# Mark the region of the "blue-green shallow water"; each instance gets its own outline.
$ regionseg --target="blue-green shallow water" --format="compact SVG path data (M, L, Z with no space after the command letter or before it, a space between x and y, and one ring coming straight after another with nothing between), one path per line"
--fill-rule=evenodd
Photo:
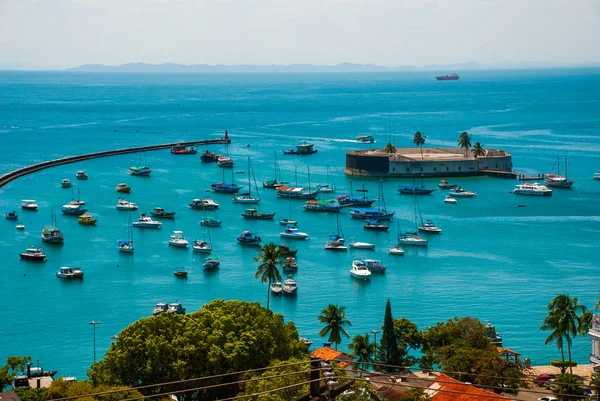
M384 181L385 202L397 213L390 233L369 233L345 210L339 215L347 241L353 238L377 243L377 252L329 253L321 249L335 228L335 216L302 212L300 201L292 202L292 215L311 236L310 242L286 241L299 250L298 298L273 298L272 309L296 323L301 334L319 344L317 315L329 302L344 305L353 324L349 331L352 336L381 326L386 298L391 297L395 317L405 316L423 327L451 317L469 315L493 322L509 347L542 364L559 356L554 347L542 345L547 334L538 330L549 300L564 291L592 307L598 297L599 183L590 179L600 167L600 70L555 70L551 71L497 71L465 73L459 82L436 82L430 73L374 74L234 75L131 75L0 72L0 173L34 162L93 151L139 145L218 137L228 128L234 141L229 147L215 146L211 149L228 153L237 162L234 171L246 170L247 156L251 157L258 181L272 178L273 150L277 150L284 177L293 184L295 167L300 185L308 183L306 171L310 164L312 184L325 182L329 165L339 194L349 191L350 180L342 174L346 151L370 146L351 142L357 134L371 133L382 147L386 126L399 147L412 147L412 134L418 130L427 134L427 146L454 146L459 132L466 130L487 147L510 150L516 170L528 173L549 172L558 153L569 157L569 175L579 179L574 190L555 190L552 198L540 199L510 195L514 181L488 178L452 179L479 195L474 199L460 199L456 206L443 204L444 191L419 199L424 217L434 219L443 229L443 235L431 237L428 250L407 249L406 257L388 257L386 247L396 234L396 221L406 230L413 224L413 199L396 193L400 180ZM266 286L253 279L255 249L240 248L235 239L244 228L255 231L265 240L280 243L278 218L289 215L289 201L276 198L272 190L261 189L260 211L276 211L276 221L246 222L239 216L245 206L230 203L229 195L212 195L222 206L214 215L224 221L224 227L211 230L213 244L223 266L218 272L204 273L200 255L166 246L171 231L181 229L190 240L204 237L199 222L204 214L186 207L192 198L205 196L210 184L221 179L223 171L213 164L201 165L198 156L174 156L163 150L144 156L154 170L150 178L130 177L126 168L140 163L141 155L125 155L57 167L22 178L0 189L0 211L18 209L20 198L38 199L40 211L28 213L18 210L27 230L18 232L11 221L0 220L0 290L5 304L0 313L0 357L30 354L48 368L82 376L93 358L91 319L102 322L97 328L97 353L102 356L114 335L135 320L150 314L156 301L179 299L190 312L217 298L266 302ZM178 212L175 221L165 221L161 230L134 230L135 256L119 254L115 242L126 235L127 213L115 210L117 183L125 181L134 189L128 197L147 212L159 205ZM49 260L43 264L20 262L18 255L28 245L41 246L40 231L50 224L52 209L66 238L64 246L43 245ZM70 178L99 221L96 227L80 226L74 217L60 215L60 206L71 200L71 190L59 188L62 178ZM388 265L388 273L364 284L351 278L348 272L353 257L374 256ZM304 140L313 141L320 153L307 157L282 156L280 151ZM62 265L81 266L85 272L84 282L66 282L54 276ZM585 363L590 346L587 339L577 339L573 351L576 361ZM175 279L172 271L184 265L191 272L187 280ZM91 178L87 182L73 179L77 169L85 169ZM373 198L377 193L377 181L365 180ZM248 183L246 174L234 174L237 183ZM439 180L425 180L430 187Z

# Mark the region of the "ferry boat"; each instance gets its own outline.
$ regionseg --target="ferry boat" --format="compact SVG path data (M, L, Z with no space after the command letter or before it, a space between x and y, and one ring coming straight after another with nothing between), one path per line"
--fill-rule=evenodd
M170 152L171 154L182 155L192 155L197 153L196 147L192 146L176 145L171 148Z
M217 166L225 168L232 168L234 165L234 163L232 159L227 156L221 155L222 156L218 156L217 162Z
M97 221L97 219L90 214L83 213L78 219L78 223L84 225L95 225Z
M250 208L252 209L246 209L241 215L244 219L255 220L272 220L274 217L275 213L260 213L256 210L258 209Z
M46 255L41 248L37 248L29 247L24 252L20 254L20 258L24 260L39 261L46 261Z
M366 265L368 269L371 273L375 273L384 274L387 268L387 266L379 264L382 262L380 260L372 259L363 259L362 262Z
M314 150L314 144L309 144L305 142L306 143L304 143L300 145L296 145L296 149L291 148L286 151L285 149L283 152L284 155L308 155L313 154L318 152L315 148Z
M139 216L137 221L132 223L133 228L134 227L141 228L159 228L163 225L162 224L161 222L152 220L149 216L147 216L143 213Z
M56 276L59 278L66 279L83 279L84 275L80 268L72 267L61 267L59 271L56 272Z
M241 234L237 239L238 243L242 245L255 246L259 246L262 241L262 239L258 236L254 234L253 235L250 231L245 230Z
M467 191L460 187L456 187L454 190L449 192L449 195L452 197L475 198L477 194L476 193L471 191Z
M369 135L357 135L356 138L356 142L360 143L364 143L371 144L375 142L373 136Z
M152 170L147 166L133 166L128 169L130 174L132 175L141 176L148 176L151 174Z
M127 201L125 198L118 198L117 204L116 207L117 210L125 210L129 211L133 210L137 210L138 208L137 204L132 202Z
M339 212L343 207L338 201L334 199L332 200L326 200L320 201L314 200L310 200L301 207L307 211L320 212Z
M125 193L129 193L131 192L131 188L125 183L119 183L115 189L118 192Z
M38 205L35 200L21 200L21 208L25 210L30 210L34 211L38 209Z
M64 188L71 188L72 186L72 184L69 179L63 179L61 182L61 187Z
M423 186L413 185L409 185L411 186L399 186L397 191L401 194L420 195L428 195L432 193L436 189L430 189L426 188Z
M536 183L522 183L524 184L519 184L515 186L513 193L519 195L543 196L552 196L552 190L543 185Z
M369 270L364 262L360 260L356 260L352 262L352 267L350 271L350 275L355 278L361 280L369 280L371 275L371 271Z
M18 214L17 212L13 210L14 211L7 212L3 215L5 215L5 219L10 220L17 220L18 218Z
M155 207L153 211L150 212L151 216L157 218L174 219L176 212L169 212L165 211L163 207Z
M442 189L453 189L457 187L457 184L449 184L447 180L441 180L441 181L438 185L439 188Z
M461 79L460 78L457 73L452 73L454 74L448 75L436 76L436 80L439 81L457 80Z
M198 210L216 210L220 205L210 198L208 196L207 198L201 199L194 199L188 204L190 208Z
M75 175L76 179L82 180L86 180L88 179L88 175L86 174L84 170L78 170Z
M234 183L229 184L229 183L222 182L218 182L218 183L211 184L211 188L213 192L218 193L222 193L233 194L238 192L241 188L241 187Z
M88 209L83 208L81 205L68 204L61 206L61 210L63 214L68 215L80 216L86 213Z
M168 305L164 302L160 302L156 304L153 310L153 315L155 316L168 311Z
M210 152L209 150L205 150L207 151L203 152L200 158L203 163L206 163L217 162L218 160L219 155L214 154L216 153Z
M173 303L169 304L169 306L167 312L168 313L180 314L184 314L186 313L186 309L182 306L182 304L177 301L176 301Z
M283 232L280 233L280 237L284 238L297 239L309 239L309 234L299 231L295 225L293 224L288 224Z
M168 241L168 245L170 246L182 248L186 248L190 242L186 239L185 239L182 231L176 230L178 231L173 231L173 233Z
M312 191L308 189L301 187L286 187L282 185L276 189L276 196L289 199L316 199L320 193L317 191Z

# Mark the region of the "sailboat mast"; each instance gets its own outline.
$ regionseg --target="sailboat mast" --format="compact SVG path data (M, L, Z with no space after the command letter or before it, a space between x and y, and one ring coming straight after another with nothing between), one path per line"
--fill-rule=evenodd
M250 161L250 157L248 157L248 186L249 188L248 193L248 197L251 198L251 176Z
M310 168L308 165L308 186L309 192L311 191L311 187L310 172Z
M298 166L294 165L295 169L295 187L298 187L297 169L297 167Z

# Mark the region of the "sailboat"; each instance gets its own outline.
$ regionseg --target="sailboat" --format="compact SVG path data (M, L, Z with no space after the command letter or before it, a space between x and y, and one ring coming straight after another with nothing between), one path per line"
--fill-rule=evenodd
M330 175L330 169L331 168L327 167L327 184L321 184L317 185L317 190L322 193L334 193L336 189L335 184L331 178Z
M567 172L567 157L564 158L565 168L564 167L565 175L563 176L561 175L560 166L560 156L558 156L555 164L557 173L555 174L546 174L544 177L544 181L548 186L556 188L571 188L576 181L572 179L568 179Z
M81 200L80 197L80 191L78 187L78 195L76 200L74 197L74 190L72 187L72 199L70 203L72 205L85 205L85 201Z
M289 208L289 218L284 218L280 219L280 224L286 226L289 224L297 225L298 223L298 221L294 219L292 219L292 217L291 196L288 200Z
M423 177L420 178L422 178L422 182L420 186L419 185L415 185L414 178L413 181L413 185L403 185L398 187L398 192L401 194L430 195L434 190L435 192L435 188L425 188L424 183Z
M414 202L415 232L406 232L403 234L399 234L399 244L405 245L416 246L428 246L428 240L426 237L424 238L418 236L417 221L417 202L416 195L414 195Z
M248 156L248 193L246 193L234 196L232 199L233 202L247 204L259 204L261 199L260 195L252 167L251 166L250 159ZM256 198L252 196L252 181L253 179L256 194Z
M264 188L277 188L283 184L283 182L278 182L277 177L278 179L278 175L281 181L281 176L277 162L276 153L276 151L274 151L274 178L271 180L264 181L262 184Z
M234 183L233 180L233 169L232 172L232 182L231 184L227 183L224 182L224 171L226 170L223 170L223 181L216 183L211 184L211 188L213 192L219 193L223 193L232 194L237 193L241 188L241 187Z
M147 165L146 155L144 152L145 161L145 165L141 166L135 166L129 167L129 173L133 175L140 176L149 176L152 171ZM141 155L140 157L140 165L141 163Z
M210 232L208 228L207 227L209 241L206 241L206 236L207 232L205 230L204 235L204 239L202 240L195 240L192 245L193 252L194 251L200 253L210 254L212 251L212 245L210 237Z
M420 207L417 205L418 210L421 222L421 226L418 226L418 231L430 233L435 234L441 234L442 230L442 229L435 225L433 221L434 220L429 219L424 221L421 214Z
M347 251L347 247L344 244L345 241L339 218L339 214L336 216L337 234L331 234L329 240L323 248L327 250L340 251Z
M355 208L351 210L350 214L352 218L357 218L365 220L371 220L388 221L392 219L395 211L388 213L386 208L382 183L383 182L380 178L378 192L379 192L378 201L378 208Z
M308 189L301 187L297 187L297 177L296 180L296 187L288 187L282 186L278 187L276 191L276 195L280 197L287 197L290 199L316 199L320 191L311 191L310 178L310 169L308 166L308 179L309 183L308 185Z
M353 195L353 189L352 187L353 181L351 178L350 183L350 195L343 195L337 198L337 201L344 207L354 206L357 207L370 207L376 200L369 200L366 195L369 190L364 188L364 182L361 189L356 189L356 192L359 192L363 194L362 196L357 196Z
M387 252L391 255L399 256L403 256L405 251L404 250L399 241L398 244L394 246L389 247ZM398 242L400 238L400 231L399 222L397 223L398 231Z
M118 248L120 252L129 253L133 253L134 249L133 239L132 232L132 227L131 216L129 212L128 214L128 239L126 240L121 240L123 239L118 240Z

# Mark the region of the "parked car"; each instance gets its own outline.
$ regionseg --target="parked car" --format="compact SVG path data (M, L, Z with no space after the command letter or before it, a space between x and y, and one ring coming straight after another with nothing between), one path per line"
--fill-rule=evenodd
M556 378L556 375L554 374L540 374L534 379L535 383L539 386L543 386L549 384L548 381Z
M545 397L538 398L538 400L536 401L558 401L558 398L557 398L553 396L543 396Z

